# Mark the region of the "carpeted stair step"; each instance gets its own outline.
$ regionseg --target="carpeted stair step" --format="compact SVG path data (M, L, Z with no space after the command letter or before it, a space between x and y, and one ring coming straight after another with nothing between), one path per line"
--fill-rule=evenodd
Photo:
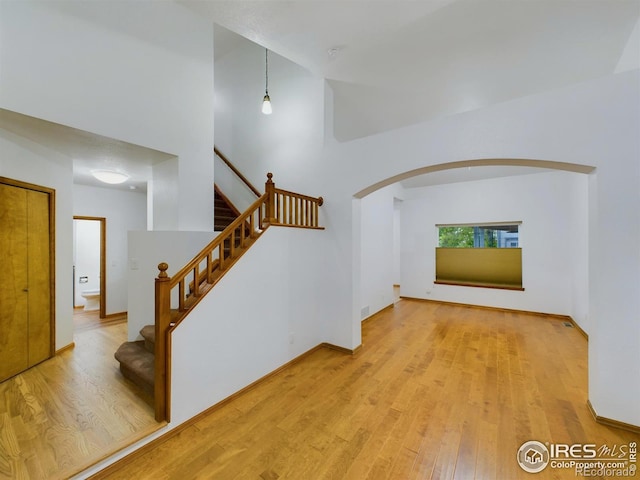
M145 341L136 341L134 342L127 342L122 344L117 351L114 356L120 363L120 369L124 377L136 384L152 395L153 395L154 377L154 355L145 348Z
M144 340L144 345L146 350L152 353L156 352L155 351L155 325L147 325L141 329L140 333Z

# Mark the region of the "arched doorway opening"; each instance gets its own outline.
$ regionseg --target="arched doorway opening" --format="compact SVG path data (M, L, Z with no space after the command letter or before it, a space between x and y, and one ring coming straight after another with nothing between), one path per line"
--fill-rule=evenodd
M522 159L476 159L428 166L395 175L367 187L354 195L354 224L359 226L359 234L354 236L354 255L355 263L353 310L361 315L355 322L365 319L393 302L394 270L393 259L399 256L390 249L400 242L401 296L569 315L588 331L588 222L590 178L595 178L595 167L553 161ZM509 221L524 221L524 274L529 288L519 296L513 293L476 288L434 286L437 233L436 224L476 222ZM394 206L398 206L398 198L401 205L400 240L397 239L398 228L394 223ZM429 200L419 200L424 193Z

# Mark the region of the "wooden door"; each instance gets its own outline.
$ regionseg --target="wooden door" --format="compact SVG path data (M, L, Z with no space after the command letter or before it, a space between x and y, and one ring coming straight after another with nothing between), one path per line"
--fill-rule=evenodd
M49 204L49 194L29 190L27 195L28 211L27 223L28 227L28 319L29 337L28 362L30 367L47 359L52 355L51 346L51 286L50 263Z
M52 356L53 350L53 330L51 272L52 259L51 226L50 217L52 200L49 193L0 182L0 266L3 278L0 287L0 382Z
M0 382L28 368L28 280L27 261L28 257L27 240L27 190L7 185L0 184L0 255L3 260L0 264L3 274L2 284L0 290Z

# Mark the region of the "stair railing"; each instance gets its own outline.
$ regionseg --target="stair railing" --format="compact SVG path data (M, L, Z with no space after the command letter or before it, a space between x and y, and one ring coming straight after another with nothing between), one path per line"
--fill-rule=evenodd
M323 228L318 226L318 219L319 207L323 205L323 197L316 198L276 188L272 180L272 173L267 174L268 179L265 186L267 195L272 199L267 206L267 214L270 224L275 225L292 226L306 228Z
M214 146L214 152L229 168L256 196L256 197L260 197L261 195L257 188L254 187L244 176L231 162L218 148Z
M159 274L155 281L155 368L154 391L155 417L157 421L170 420L170 405L171 333L184 319L193 308L262 234L270 225L317 229L323 229L319 224L318 210L323 203L323 197L312 197L276 188L272 180L273 175L268 173L264 193L252 205L224 230L184 267L170 278L167 273L169 265L163 262L158 265Z

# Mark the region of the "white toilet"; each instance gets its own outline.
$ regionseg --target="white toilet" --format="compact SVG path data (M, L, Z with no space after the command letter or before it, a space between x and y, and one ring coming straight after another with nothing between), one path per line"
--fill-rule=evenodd
M100 289L88 289L90 290L85 290L81 292L81 296L85 299L84 311L90 311L99 310L100 306Z

